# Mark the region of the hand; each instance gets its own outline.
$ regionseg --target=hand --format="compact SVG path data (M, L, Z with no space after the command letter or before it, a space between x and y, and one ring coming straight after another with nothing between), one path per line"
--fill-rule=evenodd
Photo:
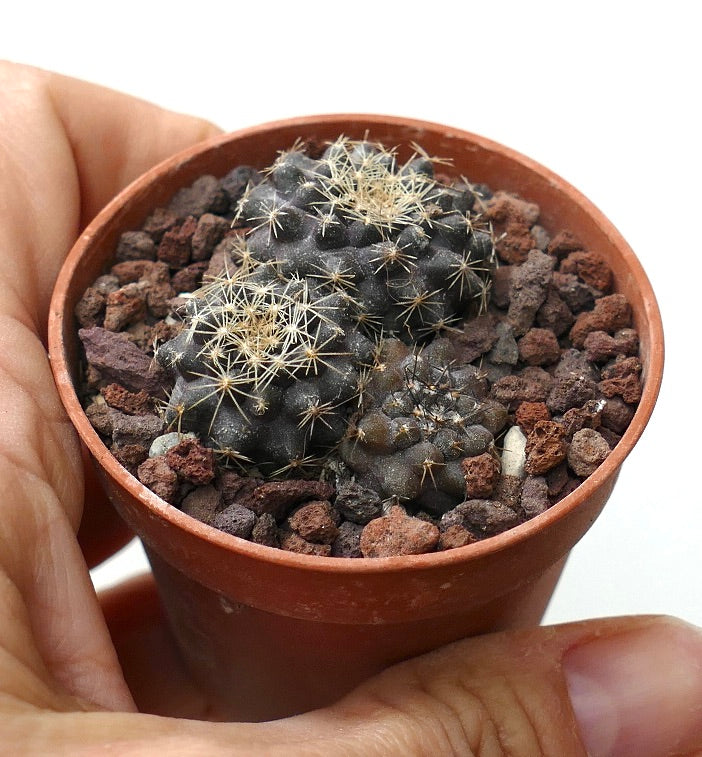
M107 555L125 534L89 480L84 484L80 448L55 392L45 349L45 327L51 290L61 263L82 228L117 191L150 166L178 150L216 133L215 127L97 87L33 69L0 63L0 397L0 487L0 751L4 754L114 753L125 754L208 754L441 755L448 754L581 755L657 755L702 753L702 635L679 621L651 618L604 620L471 638L387 670L332 707L272 724L202 723L209 706L179 665L149 578L130 583L97 600L85 565Z

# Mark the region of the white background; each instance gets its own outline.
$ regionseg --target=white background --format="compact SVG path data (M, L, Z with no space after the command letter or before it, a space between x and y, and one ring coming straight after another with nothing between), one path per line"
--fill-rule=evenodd
M574 184L612 220L639 256L657 293L666 331L667 357L663 389L650 426L626 463L606 511L574 551L547 613L546 622L633 613L670 613L702 626L702 500L696 415L699 404L699 309L702 291L700 182L702 122L699 115L701 59L694 2L608 3L439 2L410 5L398 2L295 2L282 5L261 0L239 4L228 2L67 2L49 4L28 1L4 6L0 28L0 57L41 66L131 93L170 108L203 116L230 130L276 118L325 112L371 112L406 115L449 124L493 138L538 160ZM93 574L99 588L145 567L141 549L135 544Z

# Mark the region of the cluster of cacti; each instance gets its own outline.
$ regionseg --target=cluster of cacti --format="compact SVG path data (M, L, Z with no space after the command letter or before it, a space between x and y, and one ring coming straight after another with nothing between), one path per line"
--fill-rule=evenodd
M181 334L159 348L156 358L176 376L166 414L169 424L183 431L193 431L223 455L271 474L299 470L326 457L339 443L343 460L362 477L365 473L382 492L412 499L451 497L453 505L463 497L460 457L485 451L492 441L491 428L470 388L473 369L451 370L451 359L435 337L485 304L495 254L489 229L479 223L480 197L466 181L444 185L433 178L433 160L418 151L404 163L381 145L339 138L316 160L298 146L285 153L249 186L239 204L235 224L249 231L232 245L230 263L187 302ZM385 372L383 362L389 351L403 355Z
M387 340L380 355L382 370L372 371L368 383L364 411L349 431L339 448L341 458L357 475L357 481L387 497L396 496L403 502L411 502L429 512L440 514L464 499L466 484L461 460L493 450L494 437L507 421L507 409L486 398L487 385L474 366L456 366L454 348L448 339L437 338L417 354L398 340Z

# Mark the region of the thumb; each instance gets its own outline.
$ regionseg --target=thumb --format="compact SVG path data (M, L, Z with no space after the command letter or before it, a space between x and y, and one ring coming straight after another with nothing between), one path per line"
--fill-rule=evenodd
M417 755L551 755L555 757L629 755L640 757L701 754L702 746L702 632L677 620L662 618L620 618L496 634L465 640L399 665L374 678L333 707L301 717L307 728L334 734L327 753L351 755L388 754Z

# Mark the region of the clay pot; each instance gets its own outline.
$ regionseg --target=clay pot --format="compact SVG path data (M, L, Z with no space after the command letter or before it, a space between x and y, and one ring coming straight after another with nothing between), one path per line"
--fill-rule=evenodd
M78 433L94 458L104 486L119 513L144 542L174 632L187 664L218 704L222 716L232 719L262 720L304 711L333 701L366 678L390 664L466 636L538 623L569 551L590 527L609 497L622 464L640 436L652 412L661 381L663 358L662 326L654 295L642 267L618 231L590 202L558 176L524 156L479 136L436 124L382 116L334 115L286 120L239 131L188 150L152 169L120 194L94 220L71 251L57 281L49 327L50 356L61 397ZM365 136L392 146L417 142L432 155L453 158L456 174L516 193L540 205L542 225L551 230L570 229L590 249L606 256L614 272L616 290L625 294L633 308L644 368L644 393L631 425L604 464L574 492L540 516L512 530L472 545L440 553L381 559L346 559L305 556L256 545L213 529L165 503L124 470L103 445L84 414L73 387L78 375L79 348L73 312L82 291L104 270L121 232L139 227L155 206L165 205L176 191L205 173L221 176L237 164L268 165L299 137L325 141L341 134L358 139Z

